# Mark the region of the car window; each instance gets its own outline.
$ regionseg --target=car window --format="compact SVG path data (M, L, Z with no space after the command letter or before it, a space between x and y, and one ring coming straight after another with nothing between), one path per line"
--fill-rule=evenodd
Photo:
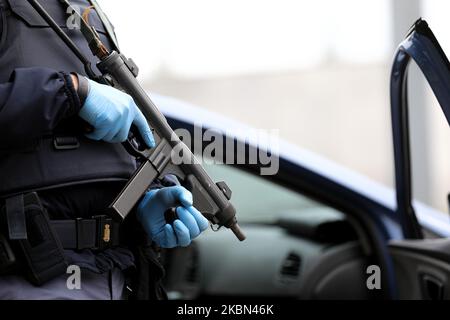
M261 176L256 176L233 167L219 164L213 165L203 165L214 181L225 181L232 191L232 203L236 208L238 217L240 222L275 222L278 218L300 214L304 215L322 217L325 215L330 216L342 216L342 214L335 210L305 196L272 182Z

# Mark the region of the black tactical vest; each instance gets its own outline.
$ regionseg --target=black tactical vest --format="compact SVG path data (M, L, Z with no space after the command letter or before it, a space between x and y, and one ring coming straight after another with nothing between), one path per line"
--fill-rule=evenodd
M44 137L25 150L13 150L0 154L0 197L24 192L99 181L114 181L128 179L136 168L135 160L125 150L121 144L112 144L93 141L86 138L78 124L80 120L76 116L59 124L51 136ZM0 40L0 83L7 82L13 70L19 67L48 67L59 71L85 73L83 65L36 12L26 0L0 0L1 11ZM79 30L68 30L67 25L68 14L59 0L39 0L41 4L87 56L92 58L93 67L95 60ZM107 33L97 13L92 9L89 19L106 45L111 46ZM72 4L84 10L90 4L85 0L70 0Z

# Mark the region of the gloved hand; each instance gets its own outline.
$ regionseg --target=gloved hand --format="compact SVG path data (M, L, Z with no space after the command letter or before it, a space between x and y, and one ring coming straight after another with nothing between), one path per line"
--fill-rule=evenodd
M161 247L166 248L172 248L178 246L188 246L192 240L208 227L209 223L207 219L196 209L192 205L193 201L191 192L180 186L173 186L147 192L137 209L137 217L152 240ZM173 226L167 223L164 216L167 209L177 207L176 212L179 219L174 221Z
M78 115L96 129L92 132L85 135L92 140L101 140L112 143L117 143L125 141L128 137L129 132L132 124L136 125L145 143L150 147L155 147L155 140L148 124L145 118L134 102L131 96L109 86L101 84L88 79L89 85L89 92L84 104Z

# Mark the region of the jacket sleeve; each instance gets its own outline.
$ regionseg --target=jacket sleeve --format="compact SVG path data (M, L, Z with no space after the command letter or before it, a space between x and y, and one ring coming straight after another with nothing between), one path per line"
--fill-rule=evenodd
M32 68L19 68L14 70L8 82L0 84L0 149L16 148L29 145L41 137L52 132L58 123L63 119L77 114L81 107L79 98L69 74L46 68L34 67Z

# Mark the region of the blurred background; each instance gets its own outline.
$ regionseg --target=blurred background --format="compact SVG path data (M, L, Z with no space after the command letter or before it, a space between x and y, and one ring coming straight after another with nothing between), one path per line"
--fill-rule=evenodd
M225 1L203 0L127 0L107 0L100 3L114 25L123 52L134 59L141 68L140 80L149 91L179 98L260 129L279 129L281 138L326 157L388 186L393 186L393 160L389 100L389 79L391 62L395 49L416 19L421 16L426 19L446 52L450 55L450 2L443 0L292 0L229 0ZM447 195L450 190L450 131L431 92L417 68L412 66L410 89L414 191L415 197L444 212L448 211Z

